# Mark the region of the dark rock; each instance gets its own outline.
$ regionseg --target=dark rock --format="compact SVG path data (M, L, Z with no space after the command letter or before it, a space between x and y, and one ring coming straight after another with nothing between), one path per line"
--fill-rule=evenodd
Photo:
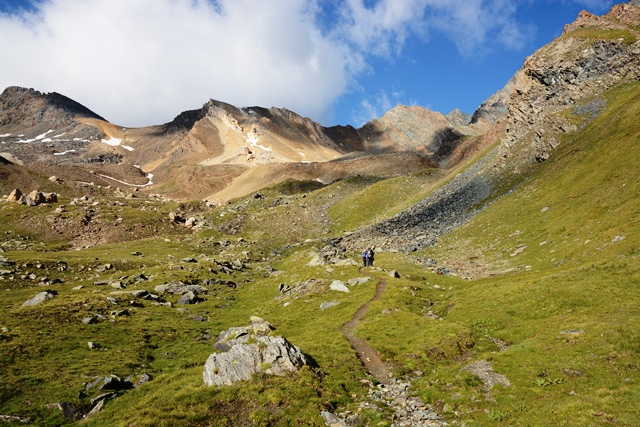
M124 381L120 378L114 375L103 378L103 383L100 389L103 390L112 390L116 391L129 389L133 387L133 384L129 381Z
M144 373L140 375L133 385L134 388L138 387L152 380L153 378L150 374L146 373Z
M198 295L197 291L189 291L181 296L179 300L178 299L177 304L187 305L188 304L195 304L201 301L202 299L198 297Z
M82 420L85 416L85 412L80 408L74 404L70 402L58 402L58 407L63 413L64 419L75 420Z

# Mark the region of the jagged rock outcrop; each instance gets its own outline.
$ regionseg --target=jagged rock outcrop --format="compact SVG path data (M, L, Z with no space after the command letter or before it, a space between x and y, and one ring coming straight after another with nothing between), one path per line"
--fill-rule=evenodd
M621 4L613 7L607 15L599 17L583 11L575 22L566 26L562 36L539 50L525 60L524 65L513 78L514 90L508 104L508 121L505 135L501 142L500 153L500 165L505 166L509 158L512 164L546 160L559 143L555 135L576 130L575 125L557 113L593 98L616 85L640 79L640 7L629 4ZM620 37L608 39L606 31L619 30Z
M206 386L219 385L231 385L236 382L250 380L253 374L258 373L282 376L295 371L306 365L310 365L309 361L299 348L295 347L282 336L269 336L274 327L259 317L252 317L250 324L246 327L236 327L222 332L216 341L215 348L223 352L211 354L205 363L203 375L203 380Z

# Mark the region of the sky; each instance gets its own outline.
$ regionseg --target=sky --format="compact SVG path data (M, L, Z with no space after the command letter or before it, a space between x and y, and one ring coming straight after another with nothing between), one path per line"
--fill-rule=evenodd
M614 4L627 0L595 0L0 0L0 91L9 86L24 86L44 92L57 92L74 99L111 122L122 126L135 127L167 123L184 110L198 109L211 98L240 107L260 106L286 108L325 126L348 125L359 127L399 104L420 106L446 114L456 108L470 114L488 97L503 87L530 54L562 34L563 26L574 21L582 9L602 16Z

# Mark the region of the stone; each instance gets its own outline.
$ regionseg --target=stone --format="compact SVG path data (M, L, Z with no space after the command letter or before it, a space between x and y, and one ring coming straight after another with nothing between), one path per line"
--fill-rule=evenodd
M45 301L49 300L53 298L57 295L57 292L48 290L37 294L37 295L23 303L22 306L32 306L37 305Z
M290 372L298 371L302 366L309 365L309 362L300 349L289 343L284 337L262 336L256 338L256 343L234 345L228 352L211 354L204 365L203 380L206 386L219 385L231 385L239 381L247 381L256 373L283 376Z
M400 278L400 277L399 273L395 270L390 270L392 271L389 271L388 275L391 277L396 278Z
M338 280L334 280L330 285L330 289L333 290L347 293L350 292L350 291L346 285L342 281Z
M114 397L116 397L117 393L112 391L113 392L109 392L103 393L95 397L90 400L91 404L94 405L99 402L104 400L108 400Z
M69 402L59 402L57 405L59 409L63 412L64 419L75 420L82 420L85 416L85 412L80 408L73 403Z
M321 413L321 417L322 417L327 427L347 427L347 424L337 416L334 414L326 411L322 411Z
M359 278L350 279L347 281L347 285L352 286L365 283L369 281L370 279L370 277L361 277Z
M138 378L133 384L133 387L136 388L152 380L153 379L152 375L151 375L147 373L142 373Z
M196 292L199 294L204 294L208 293L208 289L202 286L198 285L187 285L181 282L172 282L167 284L158 285L154 287L155 291L161 294L168 293L175 295L182 295L186 293L191 291Z
M493 369L491 363L485 360L479 360L471 363L462 369L475 375L482 380L486 389L489 390L496 384L501 384L506 387L510 387L510 382L505 375L496 373Z
M320 308L322 310L324 310L338 305L341 303L333 301L335 302L325 302L321 303Z
M7 198L7 202L13 202L18 203L23 195L22 191L18 188L16 188L11 192Z
M191 217L187 218L184 225L189 228L193 228L196 224L197 221L195 217Z
M129 381L124 381L120 378L115 375L111 375L103 379L103 383L100 389L103 390L113 390L115 391L129 389L133 387L133 384Z
M182 295L178 301L177 300L177 304L187 305L188 304L195 304L201 301L202 300L198 297L198 293L195 291L189 291Z
M28 197L32 199L36 204L40 204L45 202L45 197L43 193L38 191L39 190L35 190L30 193L29 193Z
M90 418L97 414L97 413L103 409L105 402L105 400L100 400L90 411L90 412L86 414L85 418Z
M93 324L98 323L97 319L94 317L90 316L82 319L82 323L87 324Z
M101 348L101 346L97 343L90 341L88 343L87 341L88 348L91 350L96 350Z

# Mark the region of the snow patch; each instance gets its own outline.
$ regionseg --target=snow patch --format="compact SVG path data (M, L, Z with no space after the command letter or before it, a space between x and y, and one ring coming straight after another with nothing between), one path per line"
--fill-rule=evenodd
M76 152L75 148L70 150L58 153L53 153L54 157L55 156L65 155L69 153Z
M123 148L129 151L134 151L134 148L129 146L123 145L122 146Z
M1 138L2 136L2 138L11 136L11 133L8 133L0 135Z
M108 139L102 139L101 142L111 146L120 146L122 141L120 139L111 137Z
M46 132L35 137L35 140L40 140L44 139L46 135L52 132L54 132L55 131L51 129Z
M41 141L45 142L52 142L54 141L50 138L46 138Z
M258 142L260 138L258 134L254 132L248 132L247 135L246 140L251 146L260 148L265 151L271 152L273 150L272 149L259 144L258 143Z
M53 138L58 138L64 135L66 132L63 132L63 133L56 135L53 136Z

